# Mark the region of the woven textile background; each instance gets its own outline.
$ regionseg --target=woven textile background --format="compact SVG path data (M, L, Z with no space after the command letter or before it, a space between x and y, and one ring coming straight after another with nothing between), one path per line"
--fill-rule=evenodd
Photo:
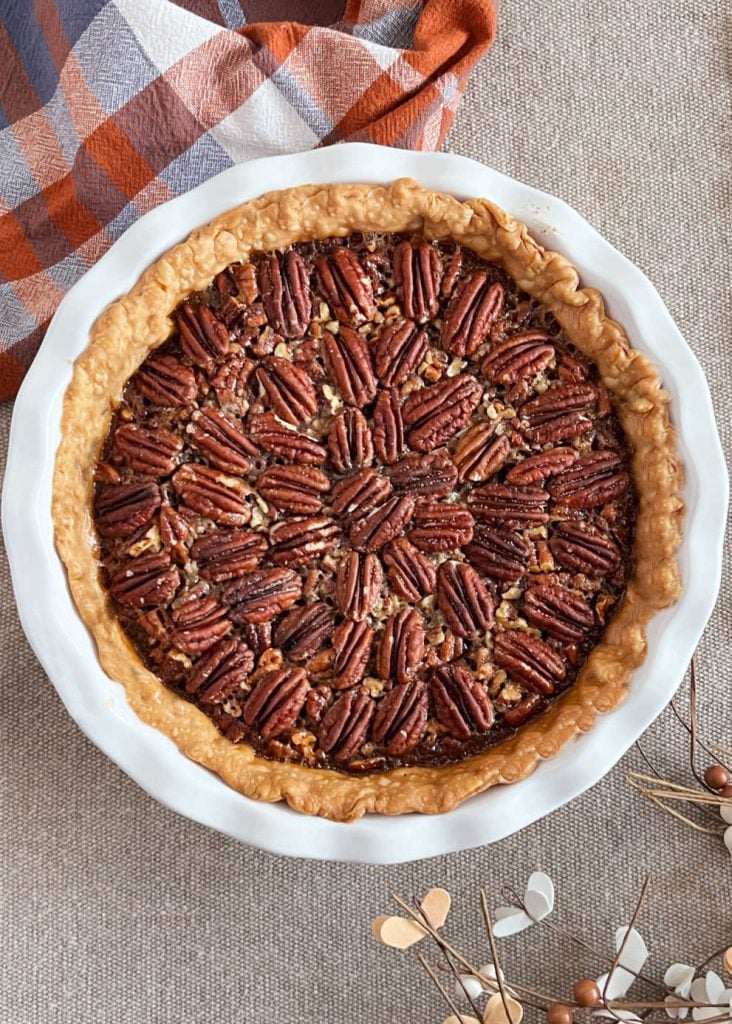
M489 960L476 895L481 885L495 898L503 881L521 886L535 867L547 869L557 883L556 919L607 947L648 870L654 882L639 927L651 950L650 971L662 972L673 959L691 963L732 940L732 864L718 843L663 816L629 789L623 775L641 759L631 751L608 777L577 801L497 846L403 866L376 868L286 860L248 849L180 818L156 805L86 740L68 717L21 635L5 568L0 577L0 835L0 1024L347 1024L440 1024L448 1014L410 956L376 946L369 933L370 919L390 907L390 892L408 895L444 883L456 898L449 931L471 945L479 962ZM732 456L730 241L730 5L688 0L571 4L561 0L504 0L497 42L473 75L446 146L563 197L650 275L701 361L710 381L726 452ZM705 729L718 738L732 739L732 576L727 562L721 599L703 642L699 666ZM552 988L599 966L562 942L540 942L534 929L499 946L522 975ZM687 745L669 712L644 740L644 748L662 770L682 771ZM5 433L11 409L0 410Z
M236 162L273 154L302 151L339 140L370 141L416 149L438 149L450 125L472 66L492 41L495 25L493 0L323 0L268 4L258 0L0 0L0 399L13 395L63 294L133 221L152 207L196 185ZM294 14L335 20L328 27L270 20Z

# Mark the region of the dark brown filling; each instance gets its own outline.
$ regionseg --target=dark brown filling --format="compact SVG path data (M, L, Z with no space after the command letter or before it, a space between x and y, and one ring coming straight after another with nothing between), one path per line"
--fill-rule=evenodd
M201 708L232 742L249 742L266 757L355 772L378 771L401 764L442 764L475 755L517 729L572 684L614 611L630 572L635 510L628 445L596 368L568 342L550 312L521 292L501 268L453 245L402 236L354 235L257 256L220 273L206 292L190 296L175 313L177 330L129 379L98 462L95 504L102 576L114 609L139 656L169 687Z

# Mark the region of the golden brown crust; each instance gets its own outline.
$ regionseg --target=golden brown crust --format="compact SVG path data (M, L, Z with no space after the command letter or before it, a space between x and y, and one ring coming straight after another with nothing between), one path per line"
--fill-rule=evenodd
M516 781L527 776L541 759L554 756L570 738L593 727L597 713L611 710L625 698L631 673L645 657L647 624L656 612L672 603L681 591L675 555L679 542L684 507L679 496L681 469L667 410L668 399L653 364L631 347L622 327L607 317L600 293L580 286L575 268L561 255L543 250L524 226L485 199L463 203L402 178L388 186L358 185L306 186L268 194L227 213L197 230L148 269L131 292L108 308L93 326L89 345L76 362L64 404L61 441L56 458L53 505L57 547L66 566L73 598L97 645L101 665L111 677L123 683L131 706L142 720L169 735L186 755L219 774L226 783L245 795L267 801L285 800L295 809L337 820L352 820L366 813L442 812L497 783ZM621 421L634 450L633 471L639 499L634 568L621 606L569 692L513 737L471 759L444 767L402 768L362 778L261 758L247 745L232 745L202 712L173 693L143 665L127 640L99 581L90 497L96 456L125 383L149 353L171 334L170 312L190 292L207 286L216 273L253 250L270 250L299 240L343 235L359 230L386 232L419 231L431 238L452 237L484 258L500 262L523 289L551 309L572 342L595 362L616 403Z

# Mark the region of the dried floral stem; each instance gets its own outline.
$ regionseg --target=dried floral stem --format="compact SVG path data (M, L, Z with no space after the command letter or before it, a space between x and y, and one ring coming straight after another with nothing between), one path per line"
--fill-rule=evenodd
M607 992L610 981L619 963L640 912L643 903L649 886L649 875L645 876L635 907L621 943L613 960L604 985L602 993L603 1005L608 1009L610 1009L616 1019L620 1019L619 1015L613 1012L614 1008L607 1000Z
M720 834L720 830L698 824L687 816L666 805L665 800L680 800L696 804L707 802L711 803L715 802L706 793L700 794L686 788L675 783L663 781L667 789L659 790L642 785L640 780L646 779L650 782L657 783L654 778L632 771L626 775L627 781L651 802L665 812L682 821L699 832L714 835ZM720 805L729 801L722 801L717 797L716 804ZM679 791L683 791L685 795L677 795ZM688 793L693 794L693 799L689 798Z
M505 1014L509 1024L513 1024L513 1019L509 1007L502 977L502 972L499 960L491 918L486 896L485 891L481 889L480 893L481 907L485 924L490 947L498 986Z
M465 1024L465 1018L457 1007L445 988L441 983L435 972L422 954L418 952L417 958L430 977L452 1012L457 1018L460 1024Z

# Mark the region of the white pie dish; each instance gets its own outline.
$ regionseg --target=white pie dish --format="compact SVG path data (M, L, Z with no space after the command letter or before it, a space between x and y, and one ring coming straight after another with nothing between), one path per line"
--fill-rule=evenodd
M706 383L697 363L648 280L566 205L469 160L447 155L417 154L360 145L351 145L289 157L272 158L234 168L139 220L69 294L58 311L16 404L4 495L4 524L21 620L33 646L73 717L88 736L151 794L174 809L250 843L281 853L378 863L409 860L494 841L545 815L599 780L661 710L673 694L714 603L719 582L727 490L726 475ZM92 641L71 603L62 566L54 548L50 506L51 480L63 392L70 378L72 360L85 348L91 323L109 302L130 289L147 265L200 224L263 191L308 182L385 181L407 174L429 187L464 197L484 195L518 216L547 247L559 249L577 265L584 283L602 290L611 315L623 323L634 346L647 353L659 367L674 401L672 408L687 474L684 496L689 508L680 559L685 591L677 605L657 617L650 626L648 659L634 676L627 702L522 783L488 791L442 817L368 817L348 826L302 816L282 806L257 803L237 794L211 773L185 758L165 736L140 722L127 705L122 688L101 672Z

